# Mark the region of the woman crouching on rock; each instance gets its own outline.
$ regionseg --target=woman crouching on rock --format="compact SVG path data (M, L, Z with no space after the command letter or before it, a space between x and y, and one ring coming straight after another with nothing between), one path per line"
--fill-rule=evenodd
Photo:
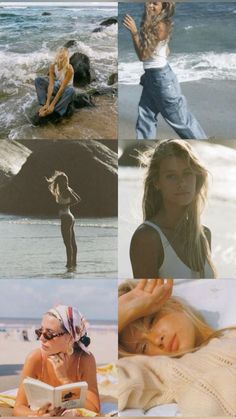
M62 117L68 112L68 106L72 103L74 96L74 92L73 83L74 71L72 66L69 62L69 52L67 48L61 47L57 53L54 62L50 65L49 74L49 78L45 77L36 77L35 84L39 104L41 106L38 113L38 118L43 118L54 113L55 116Z

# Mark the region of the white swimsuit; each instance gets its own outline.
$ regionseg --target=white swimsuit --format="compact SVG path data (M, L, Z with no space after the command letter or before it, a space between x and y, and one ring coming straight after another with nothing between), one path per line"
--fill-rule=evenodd
M163 263L159 269L159 276L162 278L187 279L193 279L200 278L200 273L192 270L183 262L181 260L176 253L166 237L162 231L159 226L154 223L146 220L143 224L151 227L157 231L160 237L163 249L164 255ZM214 274L208 262L206 260L204 271L204 278L214 278Z

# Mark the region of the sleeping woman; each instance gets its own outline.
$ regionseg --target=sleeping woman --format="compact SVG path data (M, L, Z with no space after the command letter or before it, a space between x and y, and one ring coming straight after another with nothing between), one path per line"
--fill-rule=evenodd
M181 414L185 416L236 416L236 400L235 396L236 380L236 327L231 327L217 331L210 327L199 313L180 298L172 297L173 281L169 280L154 279L150 280L143 279L139 281L127 281L119 286L119 351L120 359L118 363L119 369L119 411L128 408L142 408L146 410L157 405L172 403L177 403Z

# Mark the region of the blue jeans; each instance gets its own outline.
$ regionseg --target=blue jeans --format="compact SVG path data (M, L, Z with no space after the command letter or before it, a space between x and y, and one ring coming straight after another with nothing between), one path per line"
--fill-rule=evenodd
M176 76L168 64L166 66L160 69L147 69L139 82L143 85L143 89L138 109L138 116L136 128L137 139L156 139L157 119L158 113L160 113L168 124L172 127L181 139L207 139L207 136L194 116L188 109L186 98L181 94L181 90Z
M66 112L69 105L73 100L74 96L74 91L73 87L66 86L61 96L55 106L54 111L63 116ZM44 106L46 102L49 82L47 78L45 77L37 77L35 81L35 86L38 98L38 101L41 106ZM60 87L60 83L59 81L55 81L52 95L52 99L56 95Z

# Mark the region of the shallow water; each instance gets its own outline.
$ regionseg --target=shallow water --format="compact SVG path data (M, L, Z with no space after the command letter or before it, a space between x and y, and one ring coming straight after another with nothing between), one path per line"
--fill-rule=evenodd
M66 260L65 249L60 232L60 222L56 219L24 218L16 216L9 216L0 214L0 278L100 278L115 278L117 275L117 223L115 218L93 219L76 219L75 227L75 231L78 250L78 260L77 271L72 273L67 271L65 266Z
M170 54L169 61L180 82L184 82L203 79L226 80L236 80L235 26L236 16L236 2L197 2L196 4L191 2L184 2L176 5L176 12L174 16L174 28L172 37L170 43ZM127 13L133 16L137 23L140 23L143 11L143 4L137 4L131 3L125 4L119 3L119 79L120 83L129 84L139 84L139 78L143 71L143 65L137 59L130 37L129 32L121 24L123 16Z

